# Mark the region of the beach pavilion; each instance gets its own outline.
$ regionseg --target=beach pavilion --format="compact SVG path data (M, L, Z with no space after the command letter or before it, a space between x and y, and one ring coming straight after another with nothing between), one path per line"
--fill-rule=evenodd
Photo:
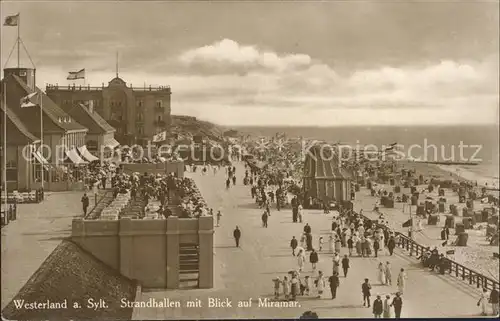
M352 175L346 169L342 168L336 152L326 145L316 145L311 147L306 155L304 166L303 183L304 192L306 197L311 197L316 200L321 202L326 201L335 201L341 203L351 200L351 187Z

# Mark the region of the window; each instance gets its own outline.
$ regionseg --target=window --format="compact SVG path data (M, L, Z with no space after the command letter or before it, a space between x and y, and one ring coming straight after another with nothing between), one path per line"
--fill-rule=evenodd
M157 118L158 122L160 122L162 121L162 116L158 116L158 120Z
M144 101L140 100L138 101L137 102L137 107L142 108L143 106L143 102Z
M136 114L136 121L138 122L142 122L144 118L143 113L140 112Z
M61 123L62 122L62 118L60 117L58 117L58 122Z
M14 161L8 161L6 164L6 180L9 181L16 181L18 180L17 175L17 163Z
M162 108L162 104L163 105L161 100L157 100L156 103L156 107Z
M139 135L143 135L144 133L144 127L142 126L138 126L137 129L137 131Z

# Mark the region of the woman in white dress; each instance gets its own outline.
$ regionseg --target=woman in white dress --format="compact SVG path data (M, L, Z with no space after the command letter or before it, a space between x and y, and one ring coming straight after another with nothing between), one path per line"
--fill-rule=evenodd
M303 272L302 271L305 261L305 256L303 248L298 251L297 257L297 261L299 269L299 272Z
M406 281L407 277L405 271L404 273L404 268L401 268L401 270L398 276L397 280L397 284L399 293L403 294L406 285Z
M334 253L332 252L334 252L334 248L335 242L333 235L330 235L329 238L329 248L330 252Z
M488 296L487 289L483 289L483 291L481 295L477 304L481 309L481 314L482 316L486 316L487 314L487 309L489 297Z
M381 261L378 266L378 279L380 283L380 284L385 285L386 283L386 279L385 275L386 269L383 263Z
M321 298L322 295L325 287L325 282L323 274L322 270L321 272L320 270L316 279L316 286L318 293L318 298Z

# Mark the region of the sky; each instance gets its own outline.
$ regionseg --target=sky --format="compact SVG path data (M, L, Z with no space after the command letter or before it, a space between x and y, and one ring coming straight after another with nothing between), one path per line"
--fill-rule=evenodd
M124 81L135 86L152 85L170 85L172 90L172 113L193 116L223 125L302 125L306 126L499 124L499 2L467 0L430 2L426 1L270 1L155 2L143 1L16 1L0 2L2 19L8 15L21 13L20 35L37 70L37 85L42 88L47 84L67 85L67 72L86 68L86 84L101 85L115 77L117 51L119 75ZM1 66L16 67L17 50L7 59L17 36L17 27L2 27ZM32 67L28 56L21 51L21 66Z

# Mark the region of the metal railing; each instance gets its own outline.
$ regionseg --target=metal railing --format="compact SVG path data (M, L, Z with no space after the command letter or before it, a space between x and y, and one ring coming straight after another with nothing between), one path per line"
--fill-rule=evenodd
M499 282L476 271L452 260L447 258L449 265L447 268L449 274L468 281L470 285L476 285L477 288L484 288L490 290L492 290L494 286L498 289L500 285ZM407 251L409 256L413 256L414 253L416 257L423 255L427 251L428 247L420 244L400 232L394 231L395 236L400 239L395 245ZM373 221L364 215L361 216L366 220ZM385 225L377 225L384 229L388 229Z
M449 266L448 270L449 274L454 276L463 280L467 280L470 285L476 285L477 288L485 288L492 291L494 285L498 290L499 282L476 271L452 260L448 258L447 259L449 262ZM414 253L417 256L423 255L427 250L428 247L419 244L413 240L399 232L394 233L399 237L400 241L397 245L403 249L409 252L409 256L413 256Z

